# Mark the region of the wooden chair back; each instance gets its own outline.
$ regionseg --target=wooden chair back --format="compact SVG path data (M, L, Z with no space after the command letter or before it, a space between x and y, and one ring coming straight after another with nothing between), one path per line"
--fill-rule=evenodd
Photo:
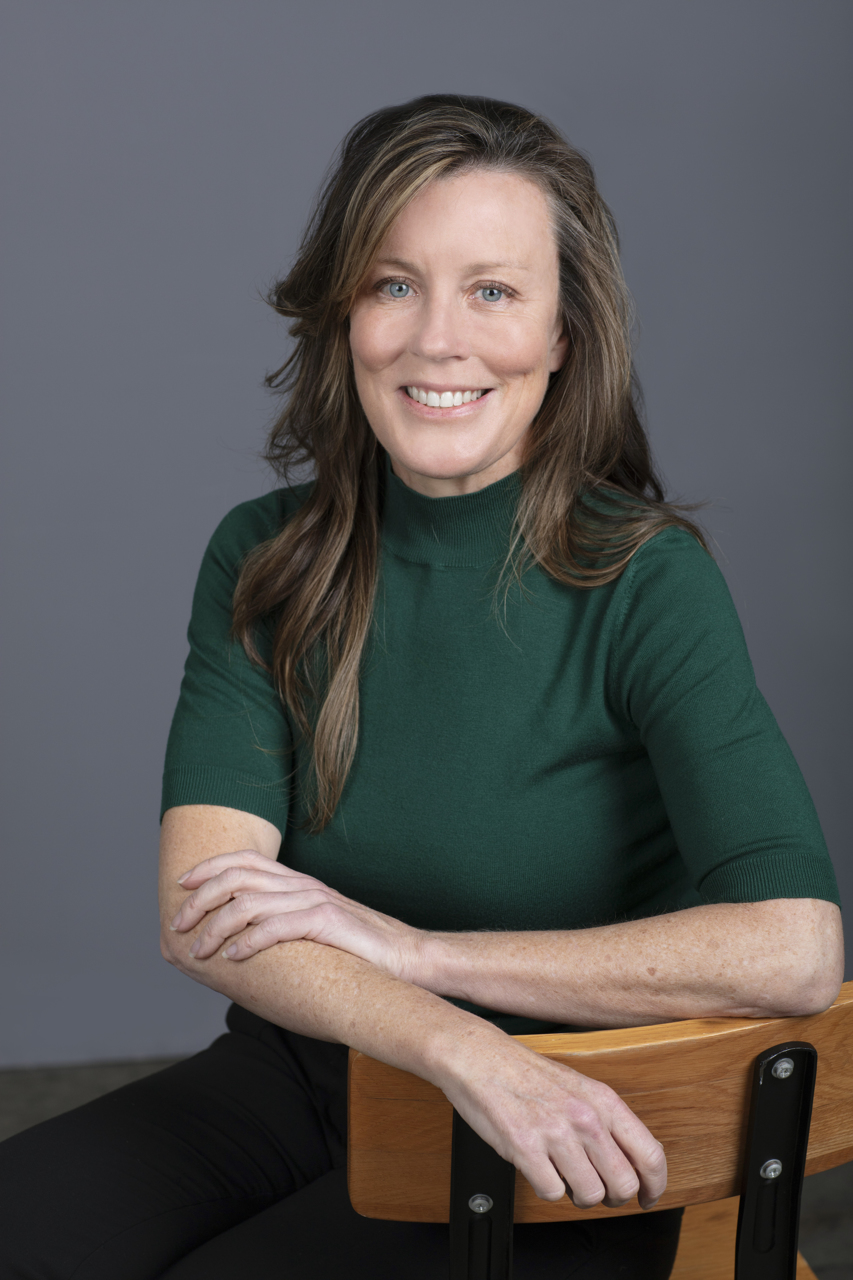
M836 1002L824 1013L802 1018L705 1019L617 1030L516 1037L531 1048L612 1086L664 1145L668 1164L668 1186L657 1207L665 1208L720 1200L739 1195L754 1061L761 1052L783 1041L805 1041L815 1046L818 1056L816 1085L805 1173L815 1173L853 1159L853 984L845 983ZM349 1062L349 1126L348 1181L352 1205L363 1216L404 1221L447 1222L449 1218L452 1107L440 1090L416 1077L351 1050ZM636 1200L620 1208L576 1209L567 1197L556 1203L539 1200L523 1177L517 1173L514 1221L525 1223L614 1216L638 1212Z

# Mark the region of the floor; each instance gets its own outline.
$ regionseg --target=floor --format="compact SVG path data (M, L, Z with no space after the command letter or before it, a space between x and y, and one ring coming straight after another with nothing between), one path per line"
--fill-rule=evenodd
M0 1070L0 1140L43 1120L54 1116L168 1065L174 1059L154 1059L142 1061L104 1063L75 1066ZM800 1229L800 1248L820 1280L853 1280L853 1163L805 1179Z

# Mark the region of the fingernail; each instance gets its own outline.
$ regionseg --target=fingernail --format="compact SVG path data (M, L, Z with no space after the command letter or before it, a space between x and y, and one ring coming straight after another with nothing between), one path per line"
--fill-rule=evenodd
M200 941L196 940L192 945L190 949L190 954L195 957L200 947Z
M223 954L223 958L231 958L237 954L237 946L238 945L234 944L226 950Z
M191 874L190 871L187 871L178 878L177 883L182 884L189 876Z
M180 922L181 916L181 912L179 912L173 919L170 925L170 929L174 931L177 929Z

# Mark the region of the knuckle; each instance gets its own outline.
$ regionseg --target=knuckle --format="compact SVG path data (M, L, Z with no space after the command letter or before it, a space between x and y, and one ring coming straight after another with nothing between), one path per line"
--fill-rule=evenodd
M634 1115L618 1093L609 1086L600 1082L596 1082L598 1086L595 1096L596 1107L615 1117L620 1115L625 1117Z
M265 939L272 935L276 935L280 926L280 922L279 917L271 916L265 918L253 927L248 936L251 939Z
M527 1163L532 1164L537 1158L541 1158L541 1148L539 1143L530 1134L512 1135L512 1145L521 1160Z
M582 1209L591 1208L599 1204L603 1201L605 1194L603 1187L596 1190L573 1190L571 1196L573 1204L577 1207Z
M603 1128L598 1112L595 1108L585 1103L580 1103L572 1110L572 1120L575 1128L588 1139L595 1140L601 1136Z
M607 1084L592 1077L584 1077L586 1089L590 1097L596 1100L599 1104L603 1101L617 1099L619 1095Z
M613 1093L610 1103L613 1116L624 1123L630 1124L635 1126L639 1124L645 1132L648 1132L628 1105L618 1094Z

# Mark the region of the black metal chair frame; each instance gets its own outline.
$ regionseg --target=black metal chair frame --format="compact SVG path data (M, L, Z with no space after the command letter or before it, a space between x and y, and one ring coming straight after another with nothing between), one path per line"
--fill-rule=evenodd
M734 1264L734 1280L795 1280L801 1195L816 1075L817 1052L810 1043L795 1041L776 1045L757 1056L754 1066L749 1122L744 1160ZM453 1123L450 1209L450 1280L511 1280L515 1171L454 1112Z

